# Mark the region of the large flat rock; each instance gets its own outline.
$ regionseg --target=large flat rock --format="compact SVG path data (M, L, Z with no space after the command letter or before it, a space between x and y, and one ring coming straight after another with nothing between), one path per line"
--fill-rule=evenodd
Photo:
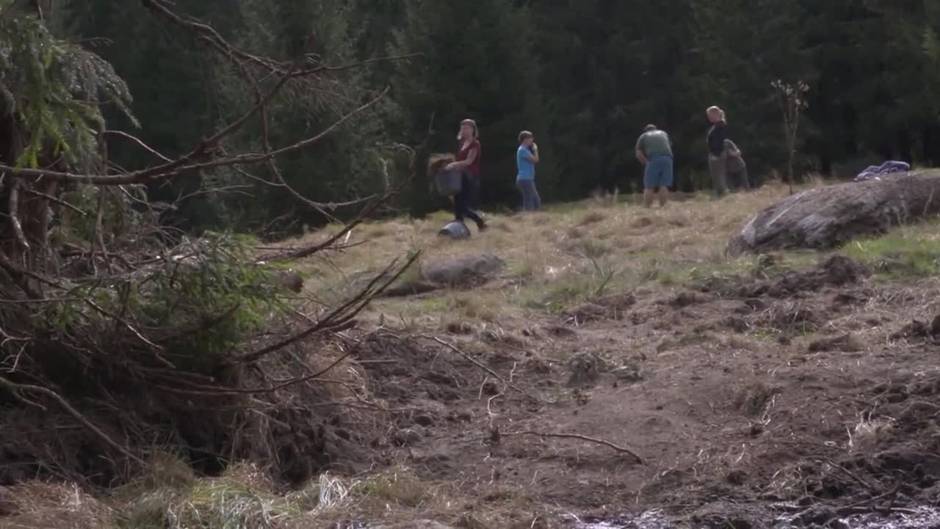
M506 262L494 254L485 254L469 255L423 263L421 267L421 278L435 284L453 287L468 287L480 284L496 278L506 266Z

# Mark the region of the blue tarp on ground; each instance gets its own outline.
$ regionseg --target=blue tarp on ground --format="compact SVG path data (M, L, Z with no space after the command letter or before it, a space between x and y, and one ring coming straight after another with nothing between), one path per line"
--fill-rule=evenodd
M858 182L872 180L879 180L886 176L909 172L911 167L908 163L901 161L892 161L885 162L878 166L870 166L856 176L854 181Z

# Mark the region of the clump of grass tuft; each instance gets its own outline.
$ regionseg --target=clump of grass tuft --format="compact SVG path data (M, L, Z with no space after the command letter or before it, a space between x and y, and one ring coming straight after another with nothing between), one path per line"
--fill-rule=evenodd
M780 389L772 387L761 381L755 381L739 389L735 398L735 406L749 417L759 418L766 413L772 405L774 400Z
M610 254L613 250L610 245L600 240L592 238L585 238L577 241L571 247L572 252L584 258L591 260L600 258Z
M940 274L940 237L933 233L923 233L924 228L917 229L907 228L885 236L851 243L843 251L850 257L869 265L878 273L892 278L923 277Z
M583 227L602 222L607 219L607 215L603 212L599 211L590 211L581 218L577 225L579 227Z
M426 500L430 498L432 491L429 485L415 477L405 470L400 470L379 475L360 483L354 490L354 495L380 501L385 504L390 503L400 506L409 507L418 507Z
M117 521L117 527L124 529L163 529L167 527L184 527L274 529L290 527L301 518L305 511L297 500L302 496L281 496L276 494L273 486L259 469L249 465L234 465L223 477L202 479L183 483L172 480L163 483L158 480L162 471L155 467L154 474L145 484L154 485L154 489L140 492L125 501L126 505Z
M615 267L610 259L589 259L589 266L579 270L571 270L545 284L534 296L527 299L524 305L533 309L546 310L550 312L557 313L570 308L574 305L600 297L613 287L618 278L623 270Z
M498 318L498 314L488 305L486 300L482 299L479 295L475 295L472 293L464 293L454 296L451 305L453 310L467 319L489 322L495 322Z
M36 481L24 483L5 489L3 494L5 502L10 501L14 511L8 515L0 514L0 527L8 528L50 528L67 527L73 529L101 529L113 526L113 513L110 508L85 493L76 484L49 484Z
M891 436L894 432L895 420L889 417L880 418L860 417L859 421L852 429L848 431L848 446L850 451L857 453L869 453L876 449L882 441Z

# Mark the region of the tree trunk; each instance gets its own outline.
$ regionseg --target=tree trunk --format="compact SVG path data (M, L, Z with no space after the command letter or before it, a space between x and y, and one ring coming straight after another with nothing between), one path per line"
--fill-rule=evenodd
M883 233L893 227L940 214L940 170L900 176L887 176L884 180L841 184L807 190L789 197L757 214L729 243L728 252L733 255L791 248L823 249L837 246L857 237Z

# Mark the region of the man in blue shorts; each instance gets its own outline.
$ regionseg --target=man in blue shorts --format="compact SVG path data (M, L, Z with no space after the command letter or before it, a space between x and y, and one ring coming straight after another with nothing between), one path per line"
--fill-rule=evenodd
M669 189L673 183L673 155L671 147L671 140L666 132L658 129L655 125L650 124L645 127L643 133L636 142L636 157L645 166L644 179L644 202L647 207L651 207L655 196L658 195L660 206L664 208L668 199Z

